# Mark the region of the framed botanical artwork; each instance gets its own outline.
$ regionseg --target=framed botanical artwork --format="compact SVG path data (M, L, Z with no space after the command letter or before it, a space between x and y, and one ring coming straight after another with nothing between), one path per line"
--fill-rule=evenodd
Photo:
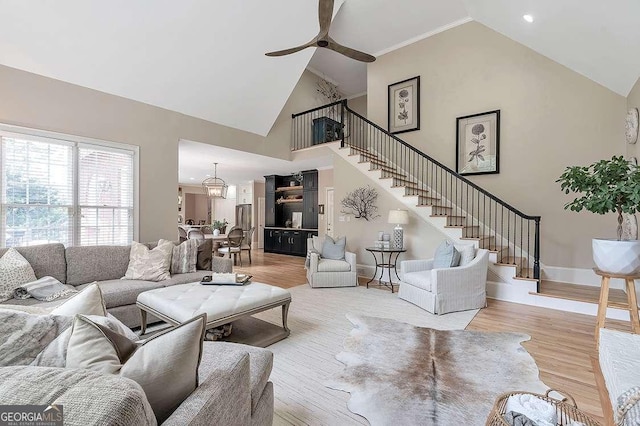
M491 111L457 118L456 142L456 171L462 175L495 174L499 173L499 150L500 128L500 110Z
M412 131L420 129L420 76L412 78L388 85L388 129L390 133L395 134Z

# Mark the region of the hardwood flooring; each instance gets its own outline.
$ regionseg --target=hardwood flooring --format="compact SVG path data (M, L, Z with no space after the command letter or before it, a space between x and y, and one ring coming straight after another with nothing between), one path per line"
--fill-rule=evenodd
M596 317L488 299L488 308L481 310L466 329L472 330L508 332L519 332L531 335L531 340L522 344L537 363L542 381L550 387L566 391L575 398L579 408L603 422L602 411L591 360L596 355L594 335ZM239 272L252 274L256 281L287 288L305 283L304 258L264 253L260 250L253 250L253 264L249 266L247 261L242 267L235 267ZM606 327L629 331L628 322L608 320Z

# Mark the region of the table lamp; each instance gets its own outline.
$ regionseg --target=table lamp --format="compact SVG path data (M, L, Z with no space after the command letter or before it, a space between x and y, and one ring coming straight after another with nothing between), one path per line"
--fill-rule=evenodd
M397 224L393 231L393 240L394 248L403 249L403 228L400 226L403 224L407 224L409 218L407 210L396 209L398 210L389 210L388 223Z

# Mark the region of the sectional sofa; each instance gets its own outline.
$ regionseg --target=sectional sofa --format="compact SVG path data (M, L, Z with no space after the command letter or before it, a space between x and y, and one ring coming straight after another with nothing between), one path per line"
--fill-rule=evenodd
M130 246L85 246L65 248L62 244L55 243L26 247L16 247L17 251L31 264L37 278L52 276L61 282L81 290L93 282L98 282L104 297L108 311L130 328L140 327L141 321L140 312L135 304L138 295L145 291L180 284L198 281L211 270L218 272L231 272L232 264L231 259L212 257L211 243L201 245L198 254L198 264L199 268L198 272L172 275L169 280L157 282L134 280L122 280L129 264ZM15 305L36 305L40 307L55 306L63 301L43 302L31 298L21 300L12 299L3 303ZM148 243L149 248L154 248L158 243ZM7 249L0 249L0 257L5 253ZM153 323L153 317L148 321Z
M274 402L273 384L269 380L273 364L273 352L260 348L221 342L204 342L202 355L198 371L199 385L162 424L174 426L191 425L271 425L273 420ZM198 255L199 270L194 273L173 275L168 281L154 282L121 279L128 267L130 246L64 247L61 243L15 248L30 262L37 278L52 276L62 282L81 290L96 281L101 288L108 312L130 327L137 327L140 323L139 309L135 305L138 294L151 289L198 281L212 269L219 272L230 272L233 266L230 259L212 257L211 245L201 246ZM126 424L132 410L139 410L140 395L134 395L137 388L129 379L111 375L101 380L99 376L92 386L87 386L87 378L81 377L74 381L69 375L101 376L94 372L56 368L24 366L0 367L0 375L6 379L0 385L0 404L42 404L41 391L48 382L53 387L47 395L56 394L55 403L66 405L65 411L70 417L65 418L65 424ZM48 303L30 299L22 300L11 299L3 305L28 305L48 308L58 304L63 300ZM0 249L1 257L7 249ZM122 389L116 396L114 389ZM104 397L107 389L110 399ZM151 248L157 244L147 244Z

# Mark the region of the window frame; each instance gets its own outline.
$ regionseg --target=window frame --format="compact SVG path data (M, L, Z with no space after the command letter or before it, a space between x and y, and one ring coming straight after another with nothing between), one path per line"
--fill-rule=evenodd
M59 142L63 144L70 144L73 148L73 167L72 218L72 246L79 243L81 230L79 213L79 172L78 155L80 147L94 147L108 150L121 151L127 151L133 153L133 217L132 221L133 231L133 241L139 241L139 183L140 179L139 172L140 163L139 146L93 138L78 136L62 133L0 123L0 137L13 137L33 140L38 142L51 143ZM0 240L4 247L5 224L4 220L0 220ZM0 189L2 186L3 173L0 173Z

